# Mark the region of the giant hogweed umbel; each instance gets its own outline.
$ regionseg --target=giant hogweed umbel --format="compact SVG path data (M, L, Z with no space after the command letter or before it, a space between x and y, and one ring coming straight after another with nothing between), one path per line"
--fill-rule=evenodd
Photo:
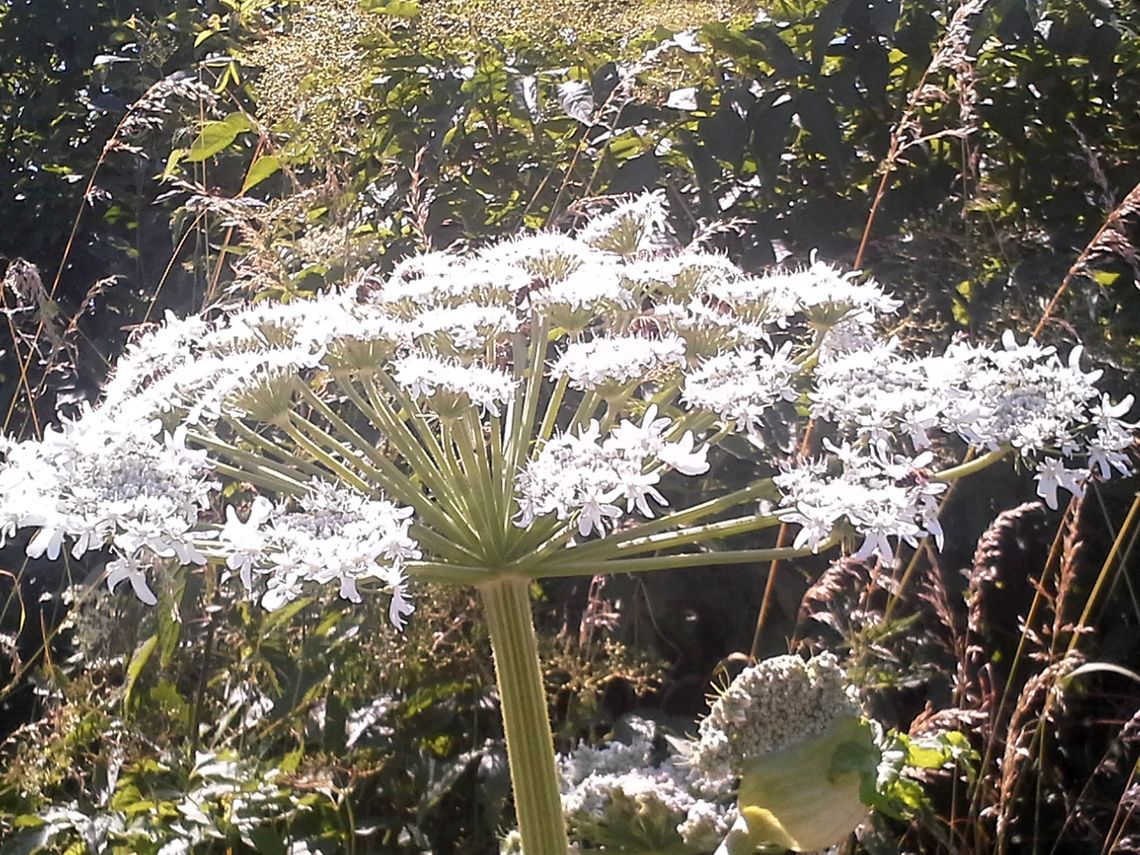
M481 591L491 632L523 845L529 853L560 853L566 845L527 590L532 578L761 561L853 543L857 555L891 560L898 542L941 536L939 498L949 482L1010 454L1036 469L1040 494L1053 506L1059 488L1078 492L1089 477L1127 471L1131 398L1115 405L1094 386L1100 372L1082 372L1079 346L1062 361L1052 349L1006 334L998 348L957 342L942 352L918 356L878 332L878 318L899 308L877 285L817 263L797 272L750 276L721 255L673 245L659 196L648 195L618 205L571 236L549 233L520 236L467 254L431 253L405 260L387 279L367 275L309 299L231 306L165 324L140 338L120 361L99 404L36 440L0 445L0 542L21 526L37 529L27 548L32 557L109 548L108 584L128 582L143 601L154 602L147 578L174 563L223 565L271 609L291 600L309 583L335 583L348 600L382 589L398 628L412 611L409 579L473 585ZM675 481L702 476L722 462L721 442L740 435L768 455L745 486L716 493L712 477L696 483L710 494L677 507ZM827 427L821 455L805 460L786 457L767 437L771 425L810 418ZM798 528L792 547L706 550L704 544L778 525L782 520ZM226 480L252 485L259 493L244 515L228 506L222 523L214 510ZM932 446L949 434L978 452L969 464L939 470Z

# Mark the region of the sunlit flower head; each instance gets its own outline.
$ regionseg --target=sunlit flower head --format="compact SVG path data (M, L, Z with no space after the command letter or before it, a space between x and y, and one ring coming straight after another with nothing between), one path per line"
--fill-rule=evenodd
M0 543L31 527L28 554L50 558L110 547L109 581L153 600L147 579L173 565L212 563L254 590L266 607L279 607L315 584L327 584L351 602L372 591L386 591L397 626L411 610L407 585L416 578L477 584L502 574L525 577L691 566L734 560L735 550L703 547L720 536L756 534L781 521L794 526L793 553L823 550L846 540L858 556L892 561L901 545L929 536L941 545L940 502L948 481L963 472L939 470L948 445L971 449L986 462L1009 453L1035 472L1040 496L1055 506L1064 491L1079 495L1090 478L1129 472L1131 398L1118 403L1103 395L1078 346L1067 355L1008 333L997 348L957 341L941 352L915 354L880 330L899 304L874 281L820 264L760 275L743 271L723 254L679 246L659 193L621 200L570 233L520 235L473 251L425 253L399 262L387 277L368 269L338 288L308 298L218 307L208 317L168 318L132 343L120 360L98 405L36 441L0 444ZM792 447L810 418L821 440L802 458ZM241 496L222 506L221 485L239 484ZM741 450L749 460L745 487L739 486Z

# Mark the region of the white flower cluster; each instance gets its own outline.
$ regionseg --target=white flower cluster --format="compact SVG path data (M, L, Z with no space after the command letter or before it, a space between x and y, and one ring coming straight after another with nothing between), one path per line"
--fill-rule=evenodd
M713 779L738 776L749 761L824 733L836 719L861 716L861 711L844 673L833 655L825 653L806 661L793 655L770 658L742 671L716 699L707 717L701 721L697 740L692 746L689 761L696 770Z
M588 341L575 342L568 345L550 370L553 377L567 376L572 387L579 390L596 389L605 385L623 386L631 382L642 382L655 373L677 368L684 364L685 344L681 338L671 335L656 340L634 335L619 336L600 336Z
M589 852L595 846L612 847L617 851L651 851L669 841L676 841L669 851L681 851L676 844L693 853L712 851L725 836L735 819L731 779L709 780L670 757L655 763L651 724L643 723L641 730L636 728L629 743L613 741L600 748L581 746L560 760L563 810L569 825Z
M934 460L929 451L912 458L902 456L888 461L880 445L871 445L871 455L866 456L846 445L839 448L825 439L824 444L838 463L838 472L823 458L786 470L774 478L783 495L786 507L780 519L800 526L793 545L818 549L845 518L864 537L863 543L853 557L862 559L877 555L889 564L894 559L891 536L916 546L917 538L931 535L941 549L944 532L938 519L939 507L937 500L949 485L927 477L923 468Z
M341 597L357 603L361 599L356 583L363 579L378 579L390 595L389 619L399 629L414 608L406 597L405 562L421 557L420 549L409 535L412 510L385 500L376 500L325 482L319 482L291 508L285 502L276 506L262 496L255 499L244 522L232 506L226 507L226 523L217 536L217 542L227 557L227 567L239 573L247 588L253 588L252 574L264 574L269 582L261 603L268 609L275 609L299 596L304 582L339 583Z
M28 556L58 559L66 538L72 539L70 552L76 559L110 541L121 558L108 566L108 583L113 587L128 579L139 598L151 604L157 601L137 567L150 556L199 564L206 562L195 541L195 528L219 483L210 479L205 453L185 447L185 430L163 434L159 422L121 423L89 413L80 421L64 421L59 428L48 430L42 441L7 444L5 465L0 466L0 546L21 527L39 528L26 547Z
M716 412L723 420L739 425L752 436L758 434L762 428L764 415L779 401L794 401L798 396L793 381L800 370L790 357L791 345L789 341L772 354L751 348L734 349L708 359L687 375L681 399L694 407Z
M878 321L900 305L876 284L817 263L794 272L750 275L719 254L675 246L660 197L652 194L619 205L572 236L539 232L467 253L429 252L403 262L386 278L366 272L339 290L286 302L260 301L162 325L141 337L121 359L97 408L38 442L0 444L0 539L33 525L32 554L56 555L69 537L74 551L113 545L112 581L128 580L147 599L146 573L156 560L199 562L213 549L237 549L204 534L214 472L255 485L277 509L257 525L299 529L313 497L333 483L377 503L380 490L416 514L418 539L433 546L424 562L376 552L375 532L344 522L338 536L346 554L386 562L389 588L400 591L399 572L431 564L440 579L540 555L543 561L578 537L604 536L668 505L671 478L704 474L716 460L712 444L737 433L764 449L771 429L795 435L795 420L809 413L831 442L822 458L796 465L776 458L760 463L756 481L772 474L783 493L775 511L800 527L797 545L820 549L850 529L863 538L860 554L890 560L898 542L940 533L934 449L940 436L956 436L976 451L1010 450L1036 468L1040 494L1053 506L1059 489L1080 493L1089 477L1129 472L1131 397L1114 404L1097 389L1098 372L1082 372L1080 347L1063 360L1052 349L1006 336L998 349L957 342L938 355L910 355L877 332ZM304 579L337 579L351 596L354 573L298 536L289 555L248 565L267 574L275 603ZM358 512L408 536L410 516L357 508ZM511 516L536 537L509 529ZM155 419L178 439L162 440ZM341 569L318 574L320 561Z
M852 465L840 454L845 468L826 482L811 484L812 472L822 476L827 468L818 462L778 478L794 509L786 518L813 529L804 542L820 543L841 515L836 503L850 502L849 522L875 540L869 552L891 560L887 534L909 541L920 534L937 533L937 509L930 484L900 488L898 475L923 468L933 459L923 455L936 431L960 436L971 447L988 452L1008 447L1036 467L1039 494L1052 509L1058 507L1057 488L1079 495L1094 469L1103 478L1131 472L1127 456L1136 424L1122 421L1132 405L1132 395L1115 405L1095 386L1101 371L1083 372L1079 365L1084 350L1077 346L1063 362L1052 347L1042 347L1031 339L1023 346L1007 331L999 350L955 342L944 353L923 357L906 357L897 340L832 353L816 369L814 387L809 393L813 415L852 431L871 451ZM904 471L880 464L888 448L900 449L898 438L905 437L917 455ZM868 490L879 495L876 511L860 511L859 492ZM891 523L890 505L899 511Z
M494 416L501 415L501 407L510 400L516 384L510 376L504 372L475 365L464 365L452 359L424 354L410 354L396 360L393 365L392 377L416 399L429 398L428 407L441 415L460 414L473 405Z
M665 438L672 424L669 418L657 418L657 407L650 405L639 426L625 419L602 440L599 422L595 419L577 435L563 434L546 443L526 468L519 474L516 485L521 509L515 522L522 527L530 525L536 517L554 512L561 521L577 515L579 535L586 537L594 532L605 535L607 521L612 527L624 512L615 502L625 499L625 512L632 513L635 508L645 517L654 517L650 499L663 507L669 503L656 487L661 477L660 469L647 468L647 462L658 461L685 475L697 475L708 471L707 446L694 450L695 440L692 432L685 432L677 442Z

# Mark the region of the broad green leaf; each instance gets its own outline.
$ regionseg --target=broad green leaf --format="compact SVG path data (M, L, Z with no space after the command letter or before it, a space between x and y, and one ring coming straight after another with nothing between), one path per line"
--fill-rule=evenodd
M222 120L209 123L203 127L197 138L193 141L184 159L189 162L199 162L207 159L218 153L233 143L239 133L251 130L253 126L248 118L242 113L233 113Z
M281 164L279 157L270 155L260 157L254 161L249 170L241 190L241 195L245 194L254 187L280 170Z
M194 41L194 46L195 48L199 46L211 37L218 34L218 30L212 29L205 29L197 35Z
M761 845L777 846L796 851L806 851L830 847L848 835L866 816L867 808L862 799L861 777L875 769L879 755L869 726L854 716L836 719L824 733L750 761L741 776L739 788L739 810L746 823L749 839L755 848Z
M907 746L907 754L906 763L910 766L923 769L933 769L941 767L951 759L948 751L942 746L909 742Z

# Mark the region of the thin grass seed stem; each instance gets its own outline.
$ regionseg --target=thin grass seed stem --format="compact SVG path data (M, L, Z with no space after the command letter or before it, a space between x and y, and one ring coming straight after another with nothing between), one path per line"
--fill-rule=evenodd
M1126 566L1126 559L1135 544L1137 536L1137 519L1140 514L1140 493L1137 493L1122 525L1104 561L1086 601L1077 624L1077 628L1088 626L1095 606L1098 602L1107 578L1111 575L1114 565L1121 570ZM1083 634L1075 630L1070 637L1066 652L1071 653L1075 650ZM1126 537L1129 537L1129 548L1123 548Z
M997 740L996 733L999 724L1002 720L1010 699L1010 692L1019 666L1022 662L1028 640L1029 629L1038 623L1037 619L1045 598L1045 574L1057 554L1063 531L1073 507L1071 501L1066 507L1062 520L1051 546L1042 575L1034 587L1034 594L1028 613L1024 619L1016 650L1010 662L1010 669L996 710L991 719L991 733L987 741L980 768L988 769L993 759ZM981 803L983 776L979 776L978 781L971 795L969 814L971 821L977 821Z

